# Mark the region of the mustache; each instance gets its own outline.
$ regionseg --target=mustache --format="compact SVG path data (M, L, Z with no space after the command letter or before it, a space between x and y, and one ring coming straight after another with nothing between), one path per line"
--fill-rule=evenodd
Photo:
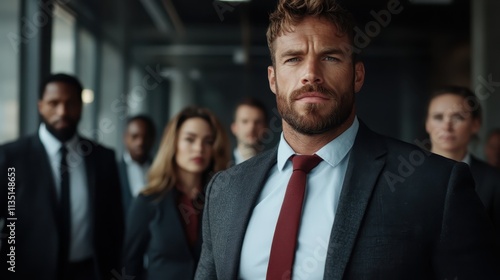
M290 98L293 99L291 100L296 99L302 94L310 92L318 92L326 96L326 97L335 98L337 96L335 92L321 85L315 84L307 84L300 88L301 89L294 90L291 94Z
M72 118L63 116L64 117L61 117L54 121L55 122L59 122L63 121L72 123L73 122L74 122Z

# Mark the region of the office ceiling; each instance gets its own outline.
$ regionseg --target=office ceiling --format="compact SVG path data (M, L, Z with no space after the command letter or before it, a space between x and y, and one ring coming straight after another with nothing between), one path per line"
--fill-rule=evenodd
M124 46L135 62L146 65L160 64L164 67L198 67L210 69L215 64L219 67L229 67L239 65L269 63L268 53L265 36L269 13L274 9L277 0L252 0L246 3L233 3L210 0L129 0L125 1L111 0L100 1L96 0L85 1L81 0L73 0L75 9L91 22L106 25L107 36L115 36L118 43ZM438 31L452 33L459 37L468 38L470 21L469 0L350 0L343 0L345 6L352 11L358 21L358 26L363 30L369 22L375 20L374 14L400 2L399 7L403 9L401 13L392 16L390 23L379 32L372 41L373 48L389 51L386 46L406 48L413 46L425 45L428 38L434 36ZM447 4L427 4L430 3L452 2Z

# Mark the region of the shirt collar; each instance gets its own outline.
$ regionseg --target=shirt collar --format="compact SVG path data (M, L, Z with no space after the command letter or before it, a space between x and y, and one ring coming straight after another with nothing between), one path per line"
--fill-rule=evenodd
M123 158L125 163L128 165L133 164L134 162L130 155L128 151L125 150L123 154Z
M238 164L244 161L244 160L236 146L233 152L234 157L235 161L235 164Z
M315 153L319 156L326 162L333 167L339 164L342 160L350 151L354 143L359 127L359 122L356 116L354 120L350 127L340 135L328 143ZM289 145L284 138L283 133L281 133L280 142L279 142L277 158L277 166L279 171L283 170L290 157L296 153Z
M469 152L467 152L465 156L462 160L462 162L463 162L469 165L470 167L471 161L471 156Z
M142 164L133 160L130 154L126 149L123 153L123 158L125 163L130 166L131 165L136 165L142 167L146 167L146 168L150 166L151 162L149 158Z
M47 130L46 126L43 122L39 128L39 135L40 139L46 150L48 154L52 156L57 154L60 150L62 146L62 142L61 142L53 135ZM68 150L76 150L78 142L78 137L76 133L75 134L75 135L66 142L66 146Z

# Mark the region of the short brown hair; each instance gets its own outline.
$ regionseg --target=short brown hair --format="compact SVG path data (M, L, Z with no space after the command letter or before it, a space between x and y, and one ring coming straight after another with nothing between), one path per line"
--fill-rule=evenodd
M286 32L290 32L293 26L299 23L307 17L315 17L322 18L334 24L337 28L339 33L347 35L352 46L354 39L354 30L355 22L352 14L345 9L334 0L279 0L276 10L270 14L269 19L270 22L266 33L268 46L271 54L271 59L274 66L275 64L275 52L273 44L276 38ZM356 54L351 46L345 46L350 48L349 52L352 52L353 62L356 57Z
M263 102L255 98L251 97L247 97L239 102L236 106L233 115L233 121L237 120L236 119L236 114L239 107L243 106L247 106L255 108L261 111L264 117L267 126L268 119L268 115L266 107Z

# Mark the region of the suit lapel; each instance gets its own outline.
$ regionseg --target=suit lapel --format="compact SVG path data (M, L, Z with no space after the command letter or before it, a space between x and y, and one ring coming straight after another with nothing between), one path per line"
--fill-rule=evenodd
M93 152L96 147L97 143L92 143L89 139L79 138L79 141L88 143L85 145L81 144L80 147L91 147L89 154L83 156L85 163L85 169L87 180L87 184L89 200L88 202L89 212L89 216L91 220L90 227L91 225L91 232L96 232L94 231L95 219L95 206L96 200L95 202L96 196L96 168L97 164L96 153Z
M127 165L122 155L122 158L119 163L119 173L121 181L120 181L122 189L123 205L124 209L126 209L125 213L127 213L131 202L133 198L132 197L131 189L129 184L128 175Z
M40 166L36 170L39 179L37 184L40 184L40 188L43 190L47 190L47 194L49 194L50 207L52 211L53 216L57 225L57 217L59 217L59 201L58 194L56 190L55 180L54 175L49 158L45 149L38 135L32 137L32 153L29 153L32 161L34 161L28 166ZM43 191L39 193L46 193Z
M470 158L470 162L469 167L474 179L475 183L475 188L477 192L480 188L479 186L483 185L484 174L482 174L479 164L479 160L475 158L475 157L471 155Z
M184 219L184 215L189 215L189 213L185 213L183 214L179 212L179 205L177 200L180 194L178 190L174 188L167 193L164 199L164 206L165 210L163 213L165 221L171 221L169 227L166 229L172 231L168 234L173 237L172 239L182 243L182 247L184 252L178 252L178 256L190 256L194 259L192 251L190 249L190 245L188 241L185 226L186 221ZM181 211L185 211L183 208Z
M346 267L352 252L359 229L374 187L385 163L386 148L382 138L368 129L361 121L356 139L352 149L347 170L342 188L329 243L325 269L324 279L342 279Z
M221 279L237 279L238 275L242 245L246 231L253 209L267 178L269 170L276 164L277 156L277 147L275 149L260 155L247 166L244 173L240 172L236 174L231 174L232 170L239 171L238 167L228 170L226 177L232 180L228 187L231 188L240 185L244 186L240 188L234 188L234 194L232 202L233 206L226 209L237 209L231 215L231 221L228 223L229 227L223 240L226 244L225 267L228 267L222 272L227 272L227 275L221 275Z

